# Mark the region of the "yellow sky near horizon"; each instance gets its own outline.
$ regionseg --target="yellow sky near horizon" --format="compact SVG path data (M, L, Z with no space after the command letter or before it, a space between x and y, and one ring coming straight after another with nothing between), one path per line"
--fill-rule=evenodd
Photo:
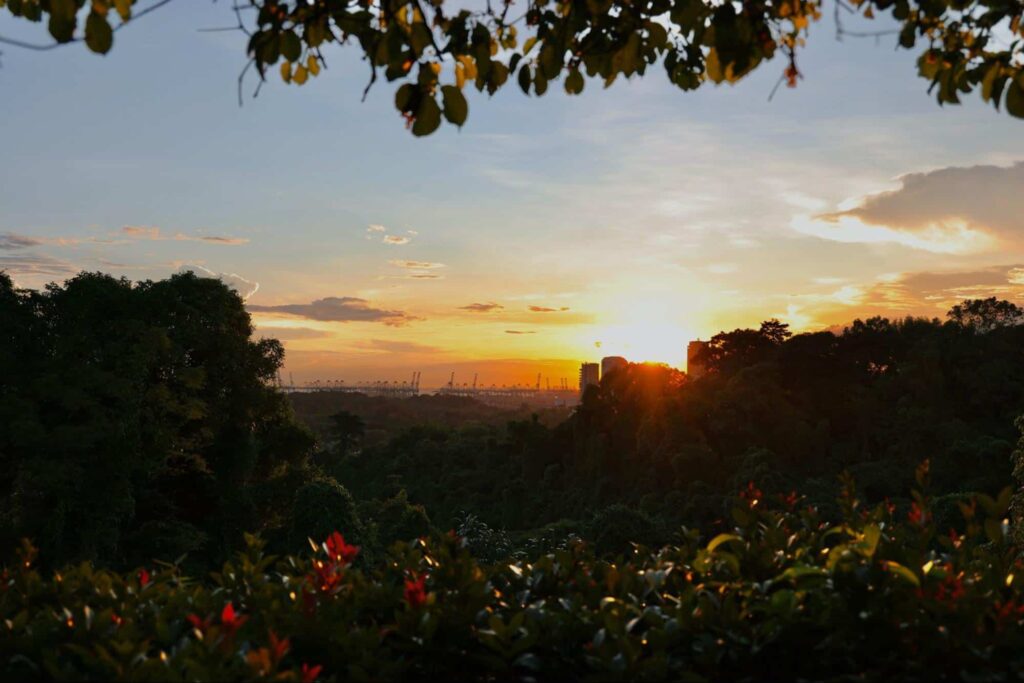
M870 315L940 317L961 299L990 296L1024 300L1024 248L1018 216L1024 215L1024 163L941 168L900 177L879 190L833 204L803 196L783 196L782 203L790 209L786 231L759 238L729 230L718 239L707 230L655 233L629 245L610 229L577 254L567 254L564 241L557 262L544 254L513 270L504 264L491 274L468 263L459 266L430 261L387 261L399 271L377 276L376 286L358 291L350 302L313 298L300 304L262 303L250 306L261 334L282 338L288 351L287 370L303 381L310 379L401 379L414 370L426 368L425 385L436 386L447 382L449 367L465 382L476 372L488 383L533 383L537 371L557 384L564 375L573 379L579 362L617 354L637 362L661 362L683 369L687 342L724 330L757 325L762 319L779 318L797 332L832 328ZM842 266L844 259L904 264L904 269L879 272L858 265L859 277ZM687 258L685 240L704 258ZM430 276L416 282L408 274Z

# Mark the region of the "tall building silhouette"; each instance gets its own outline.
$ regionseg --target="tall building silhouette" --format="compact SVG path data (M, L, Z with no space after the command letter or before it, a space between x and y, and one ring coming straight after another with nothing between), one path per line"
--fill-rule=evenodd
M628 360L620 356L609 356L603 358L601 362L601 377L607 377L608 374L613 371L628 366Z
M588 386L598 386L600 381L600 366L596 363L583 363L580 368L579 379L579 389L581 398Z

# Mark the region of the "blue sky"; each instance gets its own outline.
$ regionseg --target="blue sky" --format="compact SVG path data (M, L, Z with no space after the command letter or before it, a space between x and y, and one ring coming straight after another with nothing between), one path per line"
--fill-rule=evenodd
M271 78L255 101L248 80L244 107L238 107L235 81L244 63L244 35L195 30L232 24L227 4L180 0L120 32L109 57L96 57L77 44L43 54L4 48L1 73L0 235L29 237L38 243L0 250L0 263L24 286L38 286L81 269L103 270L136 278L161 277L191 265L260 285L249 301L260 329L286 339L289 368L302 377L368 378L425 367L425 382L453 367L485 367L503 382L541 365L557 374L577 360L607 352L679 364L685 340L777 315L800 329L817 329L872 313L940 315L947 303L968 292L1018 297L1024 288L1021 213L1023 124L970 98L964 106L939 108L916 75L915 53L894 50L889 38L836 40L830 17L814 27L800 63L805 80L767 100L784 64L770 63L736 86L678 92L655 65L646 78L603 89L593 81L579 98L552 87L544 98L526 97L513 84L494 97L470 96L470 119L462 130L445 127L427 139L412 138L392 104L393 89L383 81L360 103L368 71L351 49L328 52L329 70L300 89ZM42 27L23 27L4 15L0 35L45 39ZM276 307L329 302L300 316ZM496 305L485 312L464 308L476 303ZM385 234L407 242L384 244Z

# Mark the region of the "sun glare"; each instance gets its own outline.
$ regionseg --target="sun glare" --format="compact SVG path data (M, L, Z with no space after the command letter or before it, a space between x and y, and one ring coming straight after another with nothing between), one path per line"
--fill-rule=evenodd
M686 348L688 342L695 338L690 331L683 327L668 322L649 320L605 327L600 330L598 339L600 355L604 356L615 355L623 356L632 362L648 362L665 363L674 367L681 368L685 366Z

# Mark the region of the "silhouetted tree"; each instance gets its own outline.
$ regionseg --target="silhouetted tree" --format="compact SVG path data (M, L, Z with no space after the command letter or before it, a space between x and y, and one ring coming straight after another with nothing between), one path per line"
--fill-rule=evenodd
M986 299L980 299L966 300L952 308L948 314L948 318L959 326L972 329L980 333L987 333L999 327L1024 324L1024 310L1009 301L997 300L994 296Z
M347 453L362 441L365 435L366 427L364 420L359 416L349 411L341 411L331 416L331 435L335 441L336 451L341 454Z
M61 285L50 285L43 291L14 292L8 277L0 279L0 362L11 372L0 378L0 452L6 475L0 509L0 528L5 536L33 536L50 560L90 558L108 563L147 560L155 553L172 558L184 552L214 560L241 541L241 533L280 524L296 481L303 478L313 440L294 420L285 397L270 385L283 358L282 346L274 340L253 340L250 319L238 294L219 281L184 273L163 281L133 282L85 272Z

